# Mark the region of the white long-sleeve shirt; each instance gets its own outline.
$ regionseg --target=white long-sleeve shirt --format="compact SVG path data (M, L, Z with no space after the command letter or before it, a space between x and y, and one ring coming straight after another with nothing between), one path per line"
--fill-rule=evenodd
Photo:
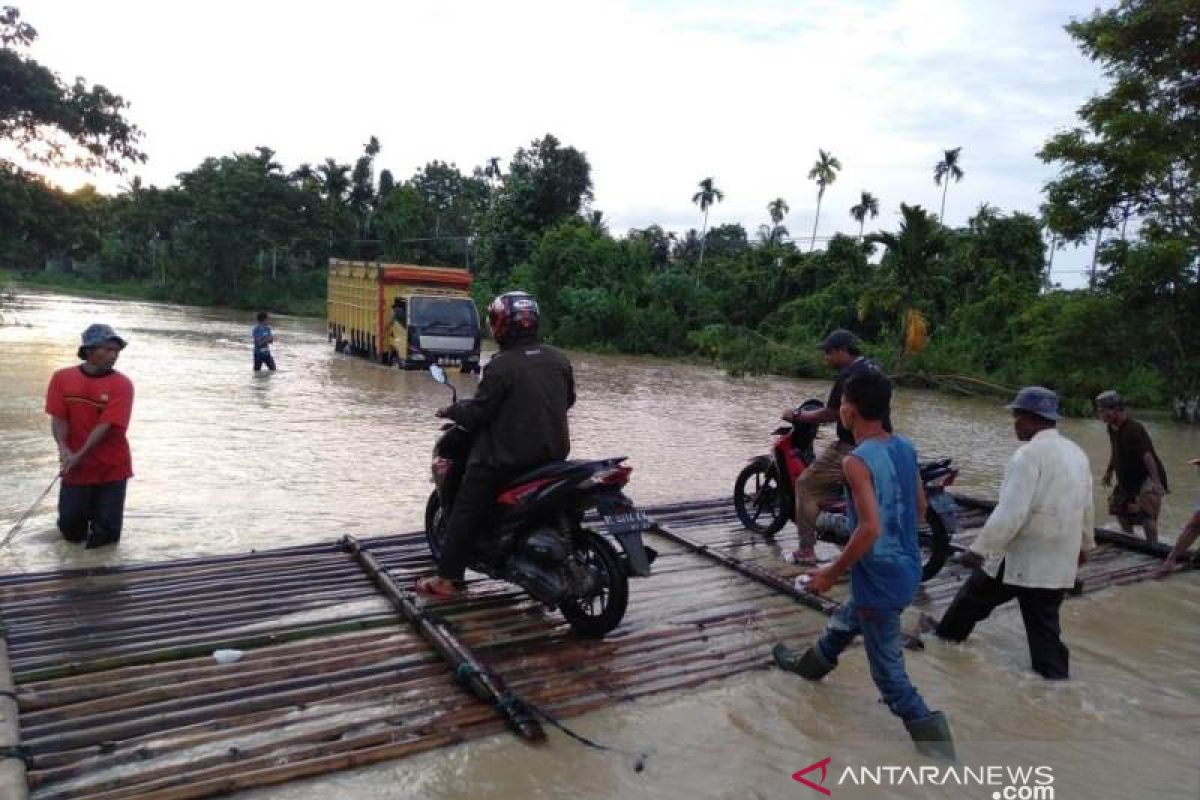
M983 556L1004 556L1004 584L1038 588L1070 588L1075 583L1079 552L1095 548L1094 528L1093 481L1088 457L1079 446L1053 429L1039 431L1015 451L1006 468L998 503L969 549ZM1000 558L991 558L984 568L993 578L997 574Z

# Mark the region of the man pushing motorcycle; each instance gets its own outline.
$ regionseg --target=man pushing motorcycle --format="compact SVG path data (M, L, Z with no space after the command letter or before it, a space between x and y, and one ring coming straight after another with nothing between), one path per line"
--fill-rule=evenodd
M418 580L415 591L428 596L443 598L454 596L462 586L464 572L470 560L474 539L485 526L501 488L515 477L543 464L565 459L571 449L567 413L576 400L572 364L562 352L538 341L540 317L537 301L529 294L518 290L497 296L486 310L492 335L500 349L484 368L476 395L439 410L437 414L477 434L467 462L467 470L450 513L436 575Z
M855 447L854 434L842 424L839 413L845 383L856 374L878 368L872 361L861 354L858 337L848 330L838 329L831 332L817 347L823 351L826 363L838 371L825 407L817 410L803 411L788 408L781 417L788 422L816 424L836 422L836 439L805 469L797 480L795 488L796 508L795 518L799 535L799 548L792 554L792 560L799 565L813 566L817 563L815 548L816 538L815 524L822 500L843 485L842 461ZM890 419L884 419L884 428L891 432Z

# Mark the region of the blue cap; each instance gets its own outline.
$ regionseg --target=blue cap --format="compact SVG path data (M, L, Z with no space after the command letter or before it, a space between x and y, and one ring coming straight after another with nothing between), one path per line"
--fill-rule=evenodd
M1030 386L1020 389L1013 401L1004 407L1010 410L1027 412L1051 421L1055 421L1059 419L1058 409L1059 403L1057 394L1052 390L1039 386Z
M106 343L111 341L116 343L121 350L127 346L126 340L119 336L111 326L97 323L89 326L81 335L81 345L78 352L79 359L87 359L86 350Z

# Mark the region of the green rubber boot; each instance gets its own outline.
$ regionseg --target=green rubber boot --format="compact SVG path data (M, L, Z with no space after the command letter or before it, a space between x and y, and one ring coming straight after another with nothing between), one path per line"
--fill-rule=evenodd
M918 751L928 757L953 761L957 759L951 730L948 719L943 712L938 711L922 719L904 723Z
M778 667L784 670L793 672L810 681L818 681L834 669L836 665L829 662L819 651L815 646L808 648L801 656L783 644L779 643L772 650L773 659Z

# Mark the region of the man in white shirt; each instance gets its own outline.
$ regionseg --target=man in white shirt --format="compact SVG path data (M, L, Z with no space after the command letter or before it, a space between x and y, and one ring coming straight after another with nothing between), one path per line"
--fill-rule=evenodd
M1078 566L1095 546L1091 466L1083 449L1057 432L1058 398L1051 390L1036 386L1023 388L1007 407L1013 413L1015 434L1022 443L1007 465L997 505L960 563L975 569L938 623L925 616L922 627L944 639L960 642L998 606L1017 598L1025 625L1033 669L1047 679L1066 679L1069 675L1069 650L1061 640L1059 613L1064 596L1074 585Z

